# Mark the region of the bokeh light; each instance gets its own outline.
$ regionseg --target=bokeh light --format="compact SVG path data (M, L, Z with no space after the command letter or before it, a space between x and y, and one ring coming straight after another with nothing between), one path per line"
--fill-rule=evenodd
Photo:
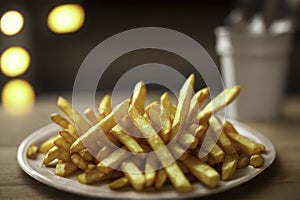
M2 104L5 110L9 113L13 115L17 115L19 116L27 114L32 108L34 106L35 98L35 93L33 88L27 81L20 79L13 79L6 83L7 84L3 87L2 94Z
M49 29L55 33L60 33L58 34L65 33L69 33L74 32L78 30L82 27L85 18L85 14L84 10L81 5L77 4L64 4L66 5L61 5L56 7L49 13L47 21Z
M21 13L17 11L13 10L10 10L3 14L0 21L0 28L2 32L3 33L10 36L17 34L22 28L24 24L24 19Z
M5 50L1 56L0 60L0 64L2 73L10 77L12 77L17 76L22 74L28 69L30 62L30 56L29 54L24 48L15 46L13 47L11 47Z

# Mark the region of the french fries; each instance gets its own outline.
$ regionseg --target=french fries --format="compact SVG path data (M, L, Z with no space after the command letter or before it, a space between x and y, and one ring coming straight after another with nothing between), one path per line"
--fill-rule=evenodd
M222 177L221 175L222 180L229 180L232 176L236 170L237 169L237 165L239 158L237 155L233 155L227 154L225 157L224 161L222 165Z
M143 190L145 182L145 177L144 175L135 164L131 161L125 161L121 164L121 168L125 175L129 181L129 182L136 191L140 191Z
M211 188L217 187L219 183L220 179L220 176L218 172L208 165L202 162L198 159L192 156L191 155L190 159L187 159L182 162L189 168L189 169L194 176L200 181L207 186Z
M74 163L70 162L66 162L60 161L62 162L58 162L56 166L55 174L58 176L60 176L64 177L68 176L74 172L77 171L77 167Z
M192 183L196 184L199 182L209 188L217 188L221 181L232 180L236 171L247 166L260 167L264 165L264 158L262 154L265 150L265 146L249 139L239 133L231 123L227 121L223 124L214 113L231 103L239 93L240 87L236 86L226 89L205 105L203 109L201 108L209 96L209 89L205 88L195 93L192 98L195 77L192 73L187 79L180 90L177 106L173 104L168 93L163 93L160 98L160 102L155 101L145 107L147 89L142 80L136 84L131 99L125 100L113 109L110 95L105 95L100 102L98 108L98 113L94 113L91 108L87 108L82 116L66 99L59 97L57 104L60 110L65 114L67 118L57 113L51 115L52 121L61 127L57 135L50 138L39 146L31 145L27 151L27 157L34 159L37 153L44 153L43 165L46 167L55 166L55 175L63 177L69 177L77 174L77 180L83 184L94 184L106 180L111 180L109 187L114 190L119 190L125 187L131 187L138 192L147 188L153 187L158 190L170 183L179 192L190 192L193 188ZM212 137L215 141L204 139Z
M29 158L34 159L36 156L38 152L38 147L35 145L33 144L29 146L27 150L26 156Z
M123 176L125 177L122 177L113 181L113 182L109 184L109 186L111 189L118 190L125 187L129 185L129 181L127 177Z

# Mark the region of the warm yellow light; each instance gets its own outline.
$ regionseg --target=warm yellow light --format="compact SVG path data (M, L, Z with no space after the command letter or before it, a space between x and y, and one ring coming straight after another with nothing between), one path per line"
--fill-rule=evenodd
M30 56L28 52L23 48L15 46L16 47L11 47L5 50L1 56L0 60L0 64L2 73L8 76L12 77L20 75L25 72L28 68L30 63Z
M5 12L1 18L0 25L1 31L5 34L11 36L17 34L22 28L24 24L24 20L22 15L20 12L13 10Z
M19 79L16 79L9 81L4 87L2 91L2 104L5 110L9 113L15 115L24 115L28 113L32 108L34 104L35 100L35 95L34 90L30 84L24 80Z
M80 29L82 26L84 22L85 14L84 9L78 4L64 4L66 5L61 5L56 7L49 13L47 21L50 30L56 33L69 33L74 32Z

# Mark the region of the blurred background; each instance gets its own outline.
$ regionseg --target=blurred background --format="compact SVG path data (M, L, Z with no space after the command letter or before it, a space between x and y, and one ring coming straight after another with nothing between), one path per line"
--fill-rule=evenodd
M0 89L2 97L1 102L16 108L13 103L19 101L23 101L30 106L30 100L42 95L52 93L71 92L77 71L84 59L91 50L102 41L115 34L129 29L152 26L173 29L188 35L200 43L212 57L217 65L220 66L220 59L216 52L216 38L214 32L215 28L222 25L231 23L228 18L234 9L241 5L241 1L229 0L176 1L118 1L78 0L29 0L25 1L17 0L0 0L1 29L0 36L1 70L0 77ZM101 90L111 90L121 75L132 67L143 63L156 62L172 66L187 76L191 72L192 68L188 62L171 53L158 50L139 50L122 56L113 63L101 79ZM284 89L284 94L291 95L300 93L299 69L300 44L299 19L300 15L299 8L300 0L289 0L285 2L288 8L288 15L293 21L293 37L291 45L291 52L288 56L287 79ZM274 1L268 1L271 6Z

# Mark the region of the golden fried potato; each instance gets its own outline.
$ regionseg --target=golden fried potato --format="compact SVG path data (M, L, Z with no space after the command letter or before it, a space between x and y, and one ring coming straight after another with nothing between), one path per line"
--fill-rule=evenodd
M80 133L83 133L88 130L91 126L91 124L83 117L82 117L80 113L74 109L68 101L62 97L59 97L57 101L57 104L61 111L65 113L66 116L74 123L76 128L78 129Z
M83 158L76 154L73 154L71 157L72 162L79 168L85 171L86 169L87 171L88 167L89 162L83 159Z
M48 139L40 145L39 150L37 150L41 153L47 153L54 145L54 141L61 136L58 135L56 136L54 136Z
M166 92L161 96L160 101L160 103L167 115L169 117L171 122L173 122L175 116L176 108L172 103L168 92Z
M218 172L216 171L211 167L205 163L202 162L198 159L192 156L190 158L183 161L184 164L188 167L190 171L196 178L207 186L211 188L217 187L219 184L220 180L220 176Z
M199 90L193 97L191 100L189 110L186 121L185 123L188 124L198 123L197 120L197 115L201 106L202 106L205 101L209 95L209 90L208 88L204 88L204 89Z
M232 86L234 87L227 88L218 95L213 99L205 106L203 110L201 110L198 116L198 120L200 124L201 124L209 119L211 115L212 114L218 111L228 105L237 97L240 92L240 89L242 89L238 86Z
M57 158L58 158L59 153L60 155L60 150L57 146L53 146L46 154L43 160L43 164L46 166L51 162Z
M113 170L110 172L106 174L98 171L97 169L91 169L93 170L88 170L85 172L77 176L77 179L80 183L85 184L91 184L96 183L100 181L105 180L115 179L123 176L123 173L115 170Z
M106 157L100 162L98 163L97 168L99 171L107 174L108 173L114 169L116 169L124 160L128 159L130 155L127 152L126 154L126 150L122 148L121 148L114 151Z
M128 179L130 184L136 191L140 191L143 190L145 183L145 179L144 175L139 169L132 161L128 160L129 161L125 161L121 164L121 168L125 175Z
M122 189L123 188L129 185L129 181L127 177L125 176L122 177L115 180L111 183L109 185L110 188L116 190Z
M224 161L222 165L222 174L221 179L224 180L229 180L232 176L236 170L237 169L237 165L239 158L239 156L237 155L233 155L227 154L225 157Z
M70 175L78 169L76 165L73 165L75 164L71 162L67 162L61 161L62 162L58 162L56 166L55 174L58 176L60 176L65 177Z
M155 186L156 190L157 189L163 188L162 187L165 183L167 179L167 177L168 177L166 172L164 168L158 170L154 186Z
M109 114L97 124L88 130L73 143L70 149L72 153L74 153L85 148L83 144L84 143L88 144L92 143L90 144L96 143L94 142L98 140L102 141L103 137L107 136L114 145L119 146L120 144L118 140L112 136L109 132L116 124L115 117L113 116L119 116L117 117L122 118L126 116L128 111L130 100L128 99L121 103ZM99 133L99 129L101 129L106 136L103 135Z
M146 98L146 88L144 82L140 81L135 85L131 101L131 106L135 107L139 112L144 113L144 109Z
M237 164L237 168L244 168L249 165L250 159L249 155L245 153L241 153L239 156L239 159Z
M100 114L103 113L104 115L104 117L111 113L112 111L112 103L111 96L109 95L105 95L100 102L99 107L98 105L98 110ZM104 118L99 119L101 120Z
M183 85L180 91L178 99L178 103L174 119L172 124L172 128L170 136L170 142L176 135L180 134L177 132L181 132L183 130L180 130L181 126L184 122L184 120L186 120L189 110L190 103L193 91L195 77L193 73L192 75L190 75Z
M147 156L145 166L145 187L150 187L155 183L156 175L157 175L156 170L158 166L159 162L155 156L150 154L150 155Z
M28 158L34 159L36 156L38 152L38 146L37 146L34 144L33 144L29 146L27 150L26 155Z
M264 149L263 145L259 145L246 137L239 134L229 122L225 122L224 126L225 132L230 139L236 143L238 147L249 155L259 154L264 151Z
M180 192L186 192L192 190L192 186L182 172L176 163L172 155L165 146L164 142L162 140L153 128L148 120L147 120L133 105L129 111L129 114L134 123L140 130L153 150L155 151L159 161L161 162L162 166L165 166L165 169L170 180L175 188ZM169 166L169 163L173 163L171 164ZM159 149L159 154L158 152Z
M256 168L261 167L264 165L264 158L259 154L255 154L250 157L250 160L249 164L254 167Z

